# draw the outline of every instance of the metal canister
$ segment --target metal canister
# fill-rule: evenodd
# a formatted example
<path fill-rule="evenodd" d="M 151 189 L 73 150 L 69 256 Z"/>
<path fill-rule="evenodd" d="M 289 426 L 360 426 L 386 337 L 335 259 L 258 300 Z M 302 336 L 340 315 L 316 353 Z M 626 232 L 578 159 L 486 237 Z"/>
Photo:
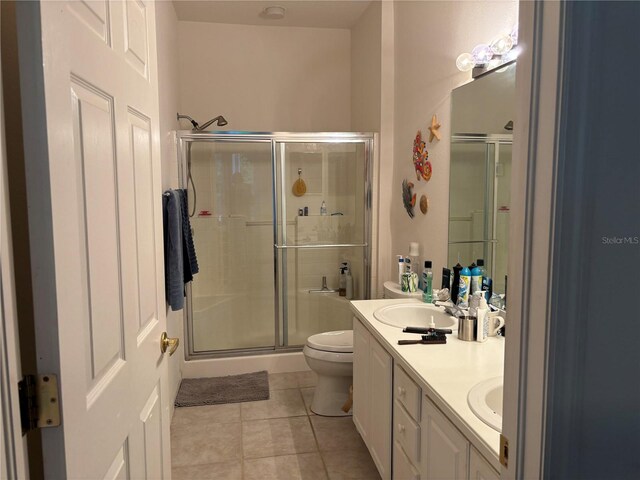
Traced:
<path fill-rule="evenodd" d="M 476 335 L 476 327 L 477 317 L 473 316 L 462 316 L 458 318 L 458 339 L 465 341 L 475 341 Z"/>

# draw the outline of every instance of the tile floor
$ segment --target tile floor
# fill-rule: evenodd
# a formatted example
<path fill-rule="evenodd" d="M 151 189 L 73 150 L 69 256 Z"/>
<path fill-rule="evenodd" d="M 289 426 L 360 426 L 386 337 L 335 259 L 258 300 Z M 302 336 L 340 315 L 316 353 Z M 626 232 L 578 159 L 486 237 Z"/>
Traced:
<path fill-rule="evenodd" d="M 269 375 L 270 399 L 263 401 L 196 407 L 176 408 L 171 428 L 173 480 L 375 480 L 380 478 L 367 449 L 356 430 L 351 417 L 330 418 L 314 415 L 309 408 L 314 392 L 315 374 L 310 371 Z"/>

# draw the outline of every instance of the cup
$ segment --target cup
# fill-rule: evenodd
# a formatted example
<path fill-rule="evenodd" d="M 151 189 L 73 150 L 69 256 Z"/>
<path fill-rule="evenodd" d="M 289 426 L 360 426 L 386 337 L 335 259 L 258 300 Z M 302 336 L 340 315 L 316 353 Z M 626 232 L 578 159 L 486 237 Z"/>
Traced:
<path fill-rule="evenodd" d="M 458 339 L 465 341 L 474 341 L 476 337 L 476 326 L 477 318 L 473 316 L 462 316 L 458 318 Z"/>
<path fill-rule="evenodd" d="M 505 325 L 505 321 L 503 317 L 497 315 L 497 312 L 487 313 L 488 319 L 488 336 L 496 336 L 499 330 Z"/>

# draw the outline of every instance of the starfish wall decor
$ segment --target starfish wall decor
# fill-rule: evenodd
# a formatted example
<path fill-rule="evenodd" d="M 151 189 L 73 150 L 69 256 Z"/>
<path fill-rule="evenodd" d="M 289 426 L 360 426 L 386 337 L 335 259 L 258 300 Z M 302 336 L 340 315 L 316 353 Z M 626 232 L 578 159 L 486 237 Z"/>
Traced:
<path fill-rule="evenodd" d="M 432 117 L 431 124 L 428 128 L 428 129 L 430 133 L 429 138 L 429 140 L 430 144 L 433 140 L 435 137 L 438 141 L 441 140 L 441 135 L 439 131 L 440 126 L 442 125 L 437 121 L 437 117 L 438 116 L 434 115 Z"/>

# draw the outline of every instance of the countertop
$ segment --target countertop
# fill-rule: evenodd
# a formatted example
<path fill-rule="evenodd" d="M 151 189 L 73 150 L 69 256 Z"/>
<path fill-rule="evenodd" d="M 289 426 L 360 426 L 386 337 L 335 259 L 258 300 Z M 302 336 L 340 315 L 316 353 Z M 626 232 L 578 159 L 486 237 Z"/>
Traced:
<path fill-rule="evenodd" d="M 403 333 L 402 329 L 384 324 L 374 318 L 373 312 L 379 308 L 389 305 L 401 303 L 423 303 L 415 299 L 386 299 L 384 300 L 359 300 L 351 302 L 352 309 L 362 321 L 364 325 L 412 378 L 422 387 L 423 391 L 489 462 L 500 472 L 499 453 L 500 434 L 480 420 L 471 410 L 467 402 L 468 391 L 479 382 L 502 375 L 504 370 L 504 337 L 490 337 L 483 343 L 458 340 L 456 328 L 453 334 L 447 336 L 447 344 L 421 345 L 397 345 L 399 339 L 419 339 L 421 335 Z"/>

